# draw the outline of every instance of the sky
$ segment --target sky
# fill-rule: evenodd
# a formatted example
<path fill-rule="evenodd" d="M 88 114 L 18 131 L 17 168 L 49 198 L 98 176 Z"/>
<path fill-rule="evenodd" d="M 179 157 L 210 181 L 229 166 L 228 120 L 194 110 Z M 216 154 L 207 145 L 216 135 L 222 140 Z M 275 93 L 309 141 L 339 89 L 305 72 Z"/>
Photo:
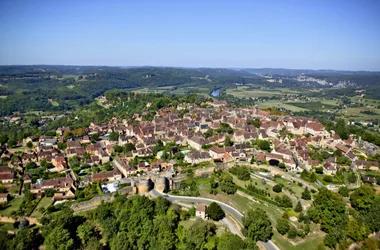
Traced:
<path fill-rule="evenodd" d="M 280 0 L 244 1 L 240 0 L 222 1 L 208 0 L 198 1 L 167 0 L 101 1 L 94 0 L 88 1 L 0 0 L 0 65 L 48 64 L 61 65 L 155 66 L 206 67 L 271 68 L 318 69 L 362 70 L 380 71 L 380 1 L 352 0 Z"/>

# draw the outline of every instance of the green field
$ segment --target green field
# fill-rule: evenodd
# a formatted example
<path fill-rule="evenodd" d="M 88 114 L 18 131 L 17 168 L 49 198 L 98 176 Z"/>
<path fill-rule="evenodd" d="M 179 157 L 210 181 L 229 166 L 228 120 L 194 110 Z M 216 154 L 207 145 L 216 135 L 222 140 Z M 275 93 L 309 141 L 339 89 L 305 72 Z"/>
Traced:
<path fill-rule="evenodd" d="M 0 99 L 4 99 L 3 100 L 7 98 L 7 96 L 0 96 Z"/>
<path fill-rule="evenodd" d="M 307 109 L 299 107 L 294 106 L 284 102 L 280 100 L 270 100 L 263 102 L 259 102 L 257 103 L 258 107 L 262 109 L 271 108 L 284 108 L 290 110 L 294 112 L 302 111 L 306 111 Z"/>
<path fill-rule="evenodd" d="M 16 198 L 12 200 L 6 205 L 6 208 L 2 210 L 0 210 L 0 215 L 5 216 L 11 216 L 12 212 L 16 212 L 20 206 L 23 200 L 22 198 Z"/>
<path fill-rule="evenodd" d="M 31 213 L 31 217 L 40 218 L 44 215 L 39 211 L 41 207 L 44 207 L 45 209 L 50 205 L 52 204 L 52 199 L 49 197 L 43 197 L 39 202 L 37 206 L 34 210 L 32 214 Z"/>

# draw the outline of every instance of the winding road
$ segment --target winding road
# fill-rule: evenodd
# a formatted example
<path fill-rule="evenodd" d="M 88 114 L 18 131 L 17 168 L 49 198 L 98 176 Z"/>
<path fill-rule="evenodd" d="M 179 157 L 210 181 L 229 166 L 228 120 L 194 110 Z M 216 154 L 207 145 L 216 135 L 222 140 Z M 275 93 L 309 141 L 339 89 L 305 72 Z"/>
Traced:
<path fill-rule="evenodd" d="M 219 201 L 207 198 L 198 197 L 180 196 L 175 196 L 166 194 L 153 189 L 154 190 L 150 191 L 151 195 L 155 196 L 156 197 L 161 196 L 173 202 L 190 202 L 195 203 L 210 204 L 213 202 L 215 202 L 220 205 L 220 206 L 224 211 L 228 213 L 233 217 L 242 225 L 242 220 L 243 214 L 241 213 L 236 209 L 231 206 Z M 267 241 L 269 242 L 261 242 L 262 245 L 268 250 L 279 250 L 279 248 L 271 241 Z"/>

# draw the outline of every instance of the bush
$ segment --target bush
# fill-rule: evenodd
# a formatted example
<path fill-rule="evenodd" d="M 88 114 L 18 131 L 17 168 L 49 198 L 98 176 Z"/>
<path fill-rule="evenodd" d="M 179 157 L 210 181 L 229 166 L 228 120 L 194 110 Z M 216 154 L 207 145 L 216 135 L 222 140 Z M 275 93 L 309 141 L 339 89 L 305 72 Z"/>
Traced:
<path fill-rule="evenodd" d="M 241 167 L 233 167 L 228 171 L 233 174 L 237 176 L 239 180 L 243 180 L 245 181 L 250 180 L 250 169 L 248 167 L 244 166 L 239 166 Z"/>
<path fill-rule="evenodd" d="M 277 193 L 283 192 L 282 191 L 282 185 L 278 184 L 274 186 L 273 186 L 272 190 Z"/>
<path fill-rule="evenodd" d="M 290 226 L 288 233 L 288 238 L 293 239 L 297 237 L 297 230 L 294 226 Z"/>
<path fill-rule="evenodd" d="M 225 213 L 221 207 L 216 202 L 212 202 L 207 208 L 206 210 L 206 214 L 210 217 L 209 218 L 215 221 L 217 221 L 223 219 L 225 217 Z"/>
<path fill-rule="evenodd" d="M 277 220 L 277 227 L 276 227 L 278 232 L 282 235 L 286 234 L 289 230 L 290 227 L 289 222 L 287 219 L 281 218 Z"/>

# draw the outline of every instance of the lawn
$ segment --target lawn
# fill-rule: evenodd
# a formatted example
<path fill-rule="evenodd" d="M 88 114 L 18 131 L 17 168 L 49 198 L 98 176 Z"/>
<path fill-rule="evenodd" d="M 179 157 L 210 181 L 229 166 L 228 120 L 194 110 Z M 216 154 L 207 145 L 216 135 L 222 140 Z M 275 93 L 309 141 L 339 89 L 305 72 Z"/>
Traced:
<path fill-rule="evenodd" d="M 39 202 L 37 206 L 34 210 L 32 214 L 31 213 L 31 217 L 40 218 L 44 215 L 38 210 L 42 207 L 46 208 L 45 209 L 50 205 L 52 204 L 52 199 L 49 197 L 43 197 Z"/>
<path fill-rule="evenodd" d="M 8 97 L 6 96 L 2 95 L 4 96 L 0 96 L 0 99 L 6 99 Z"/>
<path fill-rule="evenodd" d="M 5 216 L 11 216 L 12 212 L 16 212 L 20 206 L 23 200 L 22 198 L 16 198 L 12 200 L 7 204 L 6 209 L 0 210 L 0 215 Z"/>

